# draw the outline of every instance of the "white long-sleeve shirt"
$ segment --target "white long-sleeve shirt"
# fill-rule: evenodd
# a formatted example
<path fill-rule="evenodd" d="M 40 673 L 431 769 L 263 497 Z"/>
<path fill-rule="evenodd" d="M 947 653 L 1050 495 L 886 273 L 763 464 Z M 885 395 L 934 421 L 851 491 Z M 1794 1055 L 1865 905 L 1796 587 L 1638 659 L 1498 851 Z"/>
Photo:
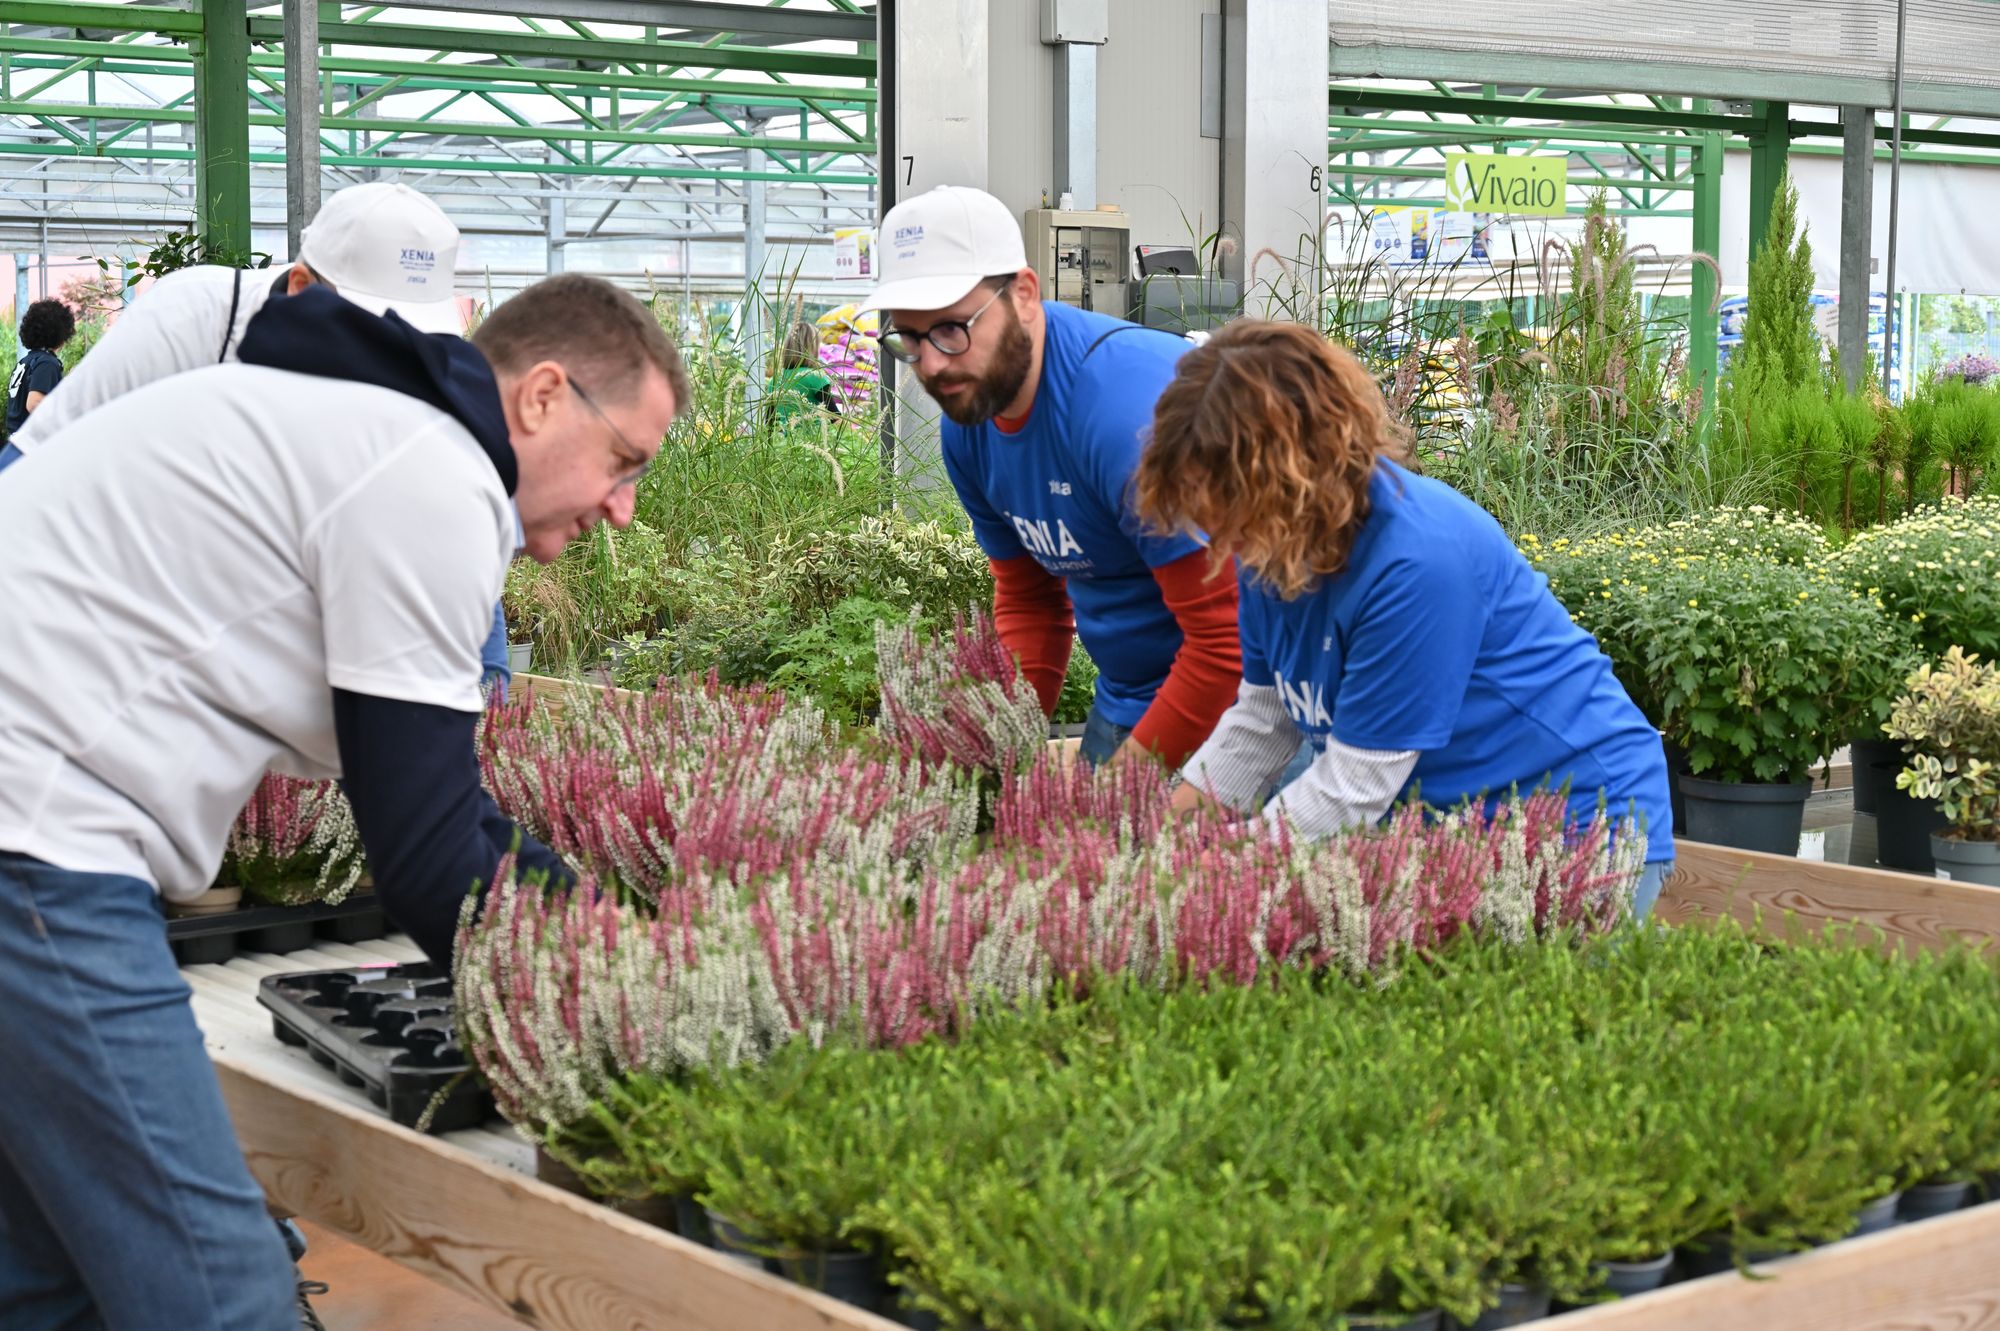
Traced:
<path fill-rule="evenodd" d="M 1242 683 L 1237 698 L 1208 739 L 1185 764 L 1181 777 L 1228 807 L 1244 813 L 1255 810 L 1274 786 L 1301 743 L 1301 734 L 1288 715 L 1276 688 Z M 1308 769 L 1272 799 L 1270 813 L 1285 818 L 1296 831 L 1313 838 L 1325 837 L 1349 827 L 1374 823 L 1390 809 L 1415 767 L 1419 752 L 1360 749 L 1329 738 Z"/>

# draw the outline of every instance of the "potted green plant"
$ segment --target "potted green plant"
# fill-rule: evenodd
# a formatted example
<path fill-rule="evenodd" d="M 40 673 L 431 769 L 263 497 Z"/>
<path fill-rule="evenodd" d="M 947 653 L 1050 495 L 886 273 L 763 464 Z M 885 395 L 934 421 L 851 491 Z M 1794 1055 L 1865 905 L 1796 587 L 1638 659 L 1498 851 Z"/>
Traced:
<path fill-rule="evenodd" d="M 1900 659 L 1903 645 L 1881 609 L 1815 567 L 1690 554 L 1665 569 L 1631 605 L 1644 671 L 1659 684 L 1665 734 L 1688 754 L 1688 771 L 1677 778 L 1686 806 L 1686 834 L 1693 839 L 1778 854 L 1796 854 L 1812 767 L 1839 746 L 1874 705 L 1882 659 Z"/>
<path fill-rule="evenodd" d="M 1860 533 L 1831 557 L 1830 567 L 1845 584 L 1876 602 L 1909 633 L 1922 659 L 1936 660 L 1954 643 L 1993 658 L 2000 650 L 2000 495 L 1965 500 L 1950 499 L 1914 511 L 1891 524 Z M 1882 817 L 1885 806 L 1896 826 L 1877 830 L 1880 859 L 1885 866 L 1929 873 L 1928 828 L 1920 818 L 1932 809 L 1895 797 L 1895 777 L 1905 764 L 1904 748 L 1880 734 L 1879 723 L 1885 715 L 1863 724 L 1851 744 L 1856 811 Z M 1911 408 L 1920 416 L 1928 405 Z"/>
<path fill-rule="evenodd" d="M 1719 612 L 1719 597 L 1702 595 L 1711 581 L 1758 583 L 1764 568 L 1792 570 L 1795 579 L 1809 579 L 1827 557 L 1827 541 L 1817 525 L 1755 504 L 1748 507 L 1725 506 L 1666 524 L 1623 528 L 1579 538 L 1523 536 L 1519 549 L 1548 578 L 1551 589 L 1578 624 L 1593 634 L 1634 704 L 1661 730 L 1673 786 L 1675 831 L 1687 831 L 1691 816 L 1680 779 L 1684 774 L 1740 782 L 1754 778 L 1729 774 L 1714 743 L 1706 743 L 1704 764 L 1696 767 L 1690 745 L 1713 717 L 1698 705 L 1691 721 L 1676 725 L 1677 713 L 1691 708 L 1688 694 L 1708 669 L 1726 669 L 1726 641 L 1711 648 L 1683 634 L 1676 653 L 1659 650 L 1662 625 L 1688 629 L 1699 622 L 1704 602 L 1712 621 Z M 1740 733 L 1754 749 L 1763 728 L 1753 726 L 1737 732 L 1733 716 L 1721 739 Z M 1821 753 L 1795 763 L 1788 753 L 1780 768 L 1804 771 Z M 1796 851 L 1796 830 L 1781 853 Z M 1710 827 L 1701 840 L 1728 835 Z M 1776 770 L 1754 780 L 1778 781 Z M 1745 706 L 1756 706 L 1754 691 Z"/>
<path fill-rule="evenodd" d="M 1905 694 L 1898 699 L 1886 731 L 1909 745 L 1914 753 L 1898 780 L 1898 786 L 1920 800 L 1936 800 L 1950 826 L 1930 837 L 1938 877 L 2000 887 L 2000 667 L 1954 645 L 1937 665 L 1925 665 L 1909 677 Z"/>
<path fill-rule="evenodd" d="M 254 901 L 270 905 L 338 904 L 360 886 L 366 866 L 351 806 L 334 781 L 306 781 L 274 773 L 264 776 L 229 833 L 221 875 Z"/>

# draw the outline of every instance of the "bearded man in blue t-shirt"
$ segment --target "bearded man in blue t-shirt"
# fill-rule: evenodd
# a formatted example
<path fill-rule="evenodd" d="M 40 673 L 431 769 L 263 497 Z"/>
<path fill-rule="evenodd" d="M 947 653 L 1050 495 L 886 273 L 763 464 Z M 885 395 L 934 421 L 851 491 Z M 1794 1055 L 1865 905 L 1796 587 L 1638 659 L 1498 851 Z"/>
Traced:
<path fill-rule="evenodd" d="M 1236 695 L 1240 674 L 1235 584 L 1208 576 L 1207 559 L 1194 538 L 1148 533 L 1131 509 L 1127 492 L 1158 397 L 1190 344 L 1174 335 L 1040 299 L 1038 275 L 1028 266 L 1019 228 L 1003 203 L 980 190 L 945 185 L 896 206 L 883 219 L 878 246 L 881 284 L 861 308 L 884 311 L 882 348 L 911 367 L 947 418 L 940 431 L 943 464 L 994 572 L 996 628 L 1050 713 L 1054 709 L 1077 636 L 1101 672 L 1080 753 L 1092 765 L 1149 753 L 1175 768 L 1202 743 Z"/>

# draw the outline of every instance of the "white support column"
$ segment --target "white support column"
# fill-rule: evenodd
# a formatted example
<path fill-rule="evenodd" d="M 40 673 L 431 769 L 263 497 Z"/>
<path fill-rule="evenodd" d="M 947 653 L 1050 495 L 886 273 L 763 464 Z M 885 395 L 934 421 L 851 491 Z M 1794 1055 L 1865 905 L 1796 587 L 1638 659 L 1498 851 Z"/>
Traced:
<path fill-rule="evenodd" d="M 1224 227 L 1239 249 L 1223 259 L 1223 276 L 1242 281 L 1249 312 L 1316 319 L 1322 267 L 1329 69 L 1328 12 L 1325 0 L 1225 0 L 1222 170 Z"/>
<path fill-rule="evenodd" d="M 1108 0 L 1042 0 L 1041 42 L 1055 49 L 1054 112 L 1053 120 L 1054 184 L 1056 199 L 1067 193 L 1074 209 L 1091 210 L 1098 205 L 1098 48 L 1108 40 Z"/>
<path fill-rule="evenodd" d="M 382 102 L 378 99 L 350 112 L 355 119 L 371 119 L 380 118 Z M 359 169 L 360 180 L 365 183 L 377 181 L 382 178 L 381 168 L 374 166 Z M 373 131 L 359 131 L 359 146 L 364 153 L 373 147 L 374 139 Z M 357 83 L 349 85 L 351 90 L 350 105 L 361 100 L 364 95 L 361 85 Z"/>
<path fill-rule="evenodd" d="M 946 183 L 986 188 L 988 183 L 988 0 L 901 0 L 894 4 L 894 100 L 883 104 L 884 115 L 894 118 L 894 161 L 885 164 L 885 184 L 894 191 L 887 204 Z"/>
<path fill-rule="evenodd" d="M 989 0 L 877 0 L 881 157 L 879 173 L 882 210 L 941 184 L 989 187 Z M 886 462 L 919 484 L 940 481 L 937 449 L 937 407 L 908 371 L 885 353 L 881 357 Z"/>
<path fill-rule="evenodd" d="M 550 192 L 544 202 L 545 230 L 545 274 L 554 275 L 566 271 L 567 220 L 566 199 L 562 193 L 564 177 L 550 176 Z M 552 161 L 556 153 L 552 148 L 548 154 Z"/>
<path fill-rule="evenodd" d="M 1868 335 L 1871 290 L 1873 286 L 1872 233 L 1875 111 L 1872 107 L 1842 107 L 1843 145 L 1842 205 L 1840 239 L 1838 353 L 1843 381 L 1851 393 L 1861 385 Z"/>
<path fill-rule="evenodd" d="M 285 157 L 288 257 L 297 260 L 303 230 L 319 210 L 321 190 L 320 141 L 321 90 L 318 55 L 319 33 L 318 0 L 283 0 L 284 60 Z"/>

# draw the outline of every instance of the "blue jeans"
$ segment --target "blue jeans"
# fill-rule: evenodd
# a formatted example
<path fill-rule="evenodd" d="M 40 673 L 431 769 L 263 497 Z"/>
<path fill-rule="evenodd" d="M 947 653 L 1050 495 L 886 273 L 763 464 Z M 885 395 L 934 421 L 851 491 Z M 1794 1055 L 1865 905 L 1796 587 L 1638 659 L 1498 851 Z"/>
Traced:
<path fill-rule="evenodd" d="M 491 631 L 481 650 L 482 672 L 482 688 L 490 687 L 504 702 L 512 676 L 509 661 L 508 631 L 503 607 L 496 603 Z"/>
<path fill-rule="evenodd" d="M 0 852 L 0 1066 L 8 1069 L 0 1090 L 0 1308 L 9 1331 L 68 1331 L 72 1328 L 172 1327 L 179 1331 L 291 1331 L 298 1324 L 294 1268 L 242 1156 L 165 934 L 152 885 L 132 877 L 67 871 L 16 853 Z"/>
<path fill-rule="evenodd" d="M 1109 760 L 1129 736 L 1132 728 L 1112 722 L 1094 704 L 1087 717 L 1084 732 L 1079 744 L 1079 757 L 1093 768 L 1101 766 Z M 1285 788 L 1309 767 L 1315 755 L 1309 741 L 1304 741 L 1280 778 L 1272 793 Z"/>
<path fill-rule="evenodd" d="M 9 443 L 0 447 L 0 471 L 4 471 L 8 467 L 22 459 L 24 455 L 15 445 Z"/>
<path fill-rule="evenodd" d="M 1633 907 L 1634 921 L 1643 921 L 1647 919 L 1661 892 L 1665 878 L 1674 866 L 1672 860 L 1646 864 L 1635 888 Z"/>

